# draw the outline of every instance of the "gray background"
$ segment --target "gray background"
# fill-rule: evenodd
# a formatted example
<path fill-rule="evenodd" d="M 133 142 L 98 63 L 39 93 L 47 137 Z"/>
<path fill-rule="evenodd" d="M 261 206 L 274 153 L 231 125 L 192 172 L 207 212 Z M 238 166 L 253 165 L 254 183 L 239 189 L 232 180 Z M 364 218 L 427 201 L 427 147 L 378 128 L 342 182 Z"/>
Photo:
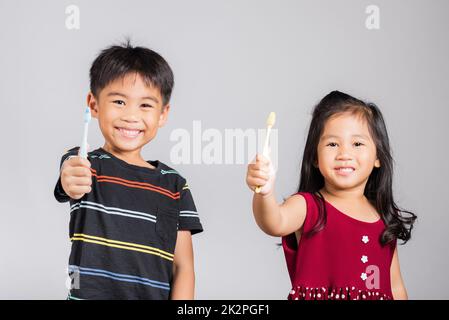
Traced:
<path fill-rule="evenodd" d="M 449 282 L 447 184 L 448 131 L 449 67 L 449 1 L 380 1 L 313 1 L 207 0 L 173 1 L 15 1 L 0 0 L 0 58 L 2 110 L 1 129 L 2 142 L 0 200 L 0 299 L 62 299 L 66 297 L 65 279 L 70 245 L 68 238 L 68 205 L 56 203 L 52 194 L 58 171 L 59 160 L 64 150 L 80 143 L 82 132 L 82 114 L 88 89 L 88 68 L 99 50 L 130 35 L 133 44 L 148 46 L 162 54 L 172 66 L 176 80 L 169 123 L 144 150 L 144 157 L 169 162 L 170 134 L 177 127 L 192 131 L 192 120 L 201 120 L 203 128 L 216 128 L 222 132 L 227 128 L 263 128 L 267 113 L 276 110 L 279 139 L 279 164 L 277 187 L 279 200 L 294 192 L 298 182 L 299 166 L 312 107 L 329 91 L 337 89 L 377 103 L 383 112 L 387 122 L 395 159 L 395 195 L 399 204 L 417 213 L 419 217 L 411 242 L 399 249 L 402 272 L 411 299 L 449 299 Z M 282 251 L 275 246 L 280 240 L 266 235 L 256 227 L 251 210 L 252 194 L 245 185 L 246 165 L 174 165 L 189 181 L 206 231 L 194 237 L 197 288 L 196 297 L 200 299 L 285 299 L 290 286 Z M 380 7 L 380 30 L 365 29 L 365 8 L 372 3 Z M 81 30 L 67 30 L 65 9 L 70 3 L 80 7 Z M 103 141 L 97 123 L 92 122 L 89 140 L 92 147 L 101 146 Z"/>

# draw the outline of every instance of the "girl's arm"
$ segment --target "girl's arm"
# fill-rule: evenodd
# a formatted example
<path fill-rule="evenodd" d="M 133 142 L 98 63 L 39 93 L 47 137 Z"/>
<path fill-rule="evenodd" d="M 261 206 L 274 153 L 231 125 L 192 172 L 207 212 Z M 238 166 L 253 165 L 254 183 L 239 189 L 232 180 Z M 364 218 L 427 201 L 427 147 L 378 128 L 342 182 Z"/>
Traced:
<path fill-rule="evenodd" d="M 398 257 L 397 246 L 394 253 L 390 270 L 391 282 L 391 286 L 393 297 L 396 300 L 407 300 L 408 296 L 404 285 L 400 270 L 399 259 Z"/>
<path fill-rule="evenodd" d="M 262 186 L 260 193 L 254 193 L 253 200 L 253 211 L 256 222 L 261 229 L 266 233 L 273 236 L 282 236 L 287 235 L 299 230 L 302 226 L 304 222 L 306 214 L 306 203 L 304 197 L 300 195 L 295 195 L 286 200 L 283 204 L 279 205 L 276 200 L 274 192 L 274 170 L 270 170 L 271 166 L 270 160 L 257 154 L 255 162 L 248 165 L 248 169 L 246 181 L 250 189 L 254 191 L 257 186 Z"/>
<path fill-rule="evenodd" d="M 264 232 L 272 236 L 285 236 L 297 231 L 301 228 L 304 222 L 306 214 L 306 203 L 304 197 L 300 195 L 293 195 L 280 205 L 276 201 L 274 192 L 267 195 L 254 194 L 253 201 L 253 213 L 257 224 Z"/>
<path fill-rule="evenodd" d="M 190 300 L 194 299 L 194 289 L 195 281 L 194 268 L 193 247 L 192 243 L 191 232 L 187 230 L 188 231 L 178 231 L 173 263 L 173 282 L 171 294 L 171 300 Z"/>

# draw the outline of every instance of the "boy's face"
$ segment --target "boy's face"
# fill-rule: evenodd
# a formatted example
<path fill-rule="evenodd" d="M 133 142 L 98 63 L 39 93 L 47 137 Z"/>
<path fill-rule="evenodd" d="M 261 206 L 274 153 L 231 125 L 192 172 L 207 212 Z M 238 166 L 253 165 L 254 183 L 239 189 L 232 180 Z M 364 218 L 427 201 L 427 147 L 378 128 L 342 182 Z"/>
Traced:
<path fill-rule="evenodd" d="M 139 150 L 156 136 L 158 128 L 162 127 L 166 122 L 169 110 L 169 105 L 163 106 L 160 90 L 151 86 L 147 86 L 139 74 L 133 73 L 127 75 L 123 78 L 113 81 L 100 91 L 96 99 L 91 92 L 88 96 L 88 104 L 91 109 L 92 116 L 98 119 L 99 125 L 102 133 L 105 139 L 105 149 L 118 153 L 133 153 Z"/>

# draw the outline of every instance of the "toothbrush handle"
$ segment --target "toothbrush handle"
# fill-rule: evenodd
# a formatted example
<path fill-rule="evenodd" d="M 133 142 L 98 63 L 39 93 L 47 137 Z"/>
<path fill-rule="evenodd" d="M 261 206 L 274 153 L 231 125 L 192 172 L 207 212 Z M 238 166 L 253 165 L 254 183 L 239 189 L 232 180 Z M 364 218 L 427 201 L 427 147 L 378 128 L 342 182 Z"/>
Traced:
<path fill-rule="evenodd" d="M 86 160 L 87 156 L 87 141 L 88 129 L 88 125 L 89 124 L 85 123 L 84 128 L 83 138 L 79 153 L 80 157 L 85 158 Z"/>
<path fill-rule="evenodd" d="M 263 151 L 263 153 L 264 157 L 268 157 L 268 148 L 269 138 L 271 130 L 271 126 L 268 126 L 267 129 L 267 134 L 265 140 Z M 261 186 L 257 186 L 255 189 L 255 193 L 260 193 L 262 187 Z"/>
<path fill-rule="evenodd" d="M 267 134 L 265 140 L 263 151 L 263 155 L 266 157 L 268 157 L 268 149 L 269 139 L 271 131 L 271 126 L 268 126 L 267 129 Z"/>

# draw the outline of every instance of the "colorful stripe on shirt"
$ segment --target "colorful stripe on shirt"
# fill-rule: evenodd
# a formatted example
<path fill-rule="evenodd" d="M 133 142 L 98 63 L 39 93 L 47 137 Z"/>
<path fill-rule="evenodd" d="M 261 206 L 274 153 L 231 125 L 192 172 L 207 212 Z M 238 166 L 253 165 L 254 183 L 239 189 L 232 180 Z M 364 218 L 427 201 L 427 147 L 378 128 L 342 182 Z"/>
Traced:
<path fill-rule="evenodd" d="M 175 255 L 157 248 L 152 247 L 139 244 L 137 244 L 108 239 L 100 237 L 83 234 L 75 233 L 72 238 L 69 239 L 72 241 L 79 241 L 101 245 L 120 249 L 129 250 L 150 254 L 158 256 L 169 261 L 173 261 L 174 256 Z"/>
<path fill-rule="evenodd" d="M 199 216 L 197 212 L 196 211 L 182 210 L 179 215 L 181 217 L 194 217 L 199 219 Z"/>
<path fill-rule="evenodd" d="M 131 210 L 124 209 L 115 207 L 111 207 L 105 206 L 99 203 L 88 201 L 80 201 L 70 207 L 70 212 L 84 208 L 94 210 L 98 212 L 101 212 L 112 215 L 116 215 L 145 220 L 150 221 L 156 223 L 156 216 L 147 213 Z"/>
<path fill-rule="evenodd" d="M 94 276 L 103 277 L 119 281 L 136 283 L 154 287 L 166 290 L 170 290 L 170 283 L 162 282 L 140 277 L 132 275 L 122 274 L 118 273 L 114 273 L 106 270 L 82 267 L 74 265 L 69 265 L 69 272 L 78 273 L 82 275 L 89 275 Z"/>
<path fill-rule="evenodd" d="M 98 182 L 106 182 L 123 185 L 129 187 L 143 189 L 156 192 L 176 200 L 180 198 L 180 192 L 172 192 L 169 190 L 147 183 L 140 182 L 128 180 L 116 177 L 103 175 L 98 175 L 95 169 L 90 168 L 92 176 L 96 177 Z"/>

